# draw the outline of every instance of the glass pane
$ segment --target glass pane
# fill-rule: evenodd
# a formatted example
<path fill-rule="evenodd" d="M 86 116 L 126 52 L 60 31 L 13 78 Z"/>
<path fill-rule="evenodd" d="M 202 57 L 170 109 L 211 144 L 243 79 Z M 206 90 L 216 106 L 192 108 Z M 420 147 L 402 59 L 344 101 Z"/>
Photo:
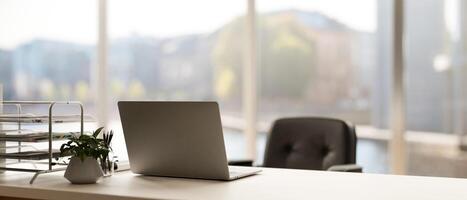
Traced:
<path fill-rule="evenodd" d="M 425 1 L 407 0 L 405 4 L 405 62 L 406 98 L 406 121 L 408 133 L 412 139 L 409 151 L 409 174 L 421 175 L 457 177 L 467 177 L 467 174 L 463 167 L 466 162 L 464 156 L 467 142 L 465 135 L 466 131 L 465 122 L 466 84 L 465 80 L 467 76 L 466 69 L 467 44 L 465 40 L 467 35 L 466 22 L 467 16 L 465 12 L 467 8 L 467 2 L 460 0 L 429 0 Z M 463 140 L 459 149 L 459 135 L 463 135 Z M 435 168 L 430 163 L 437 163 Z"/>
<path fill-rule="evenodd" d="M 437 1 L 433 0 L 421 3 L 413 0 L 410 0 L 405 2 L 407 15 L 405 24 L 406 48 L 406 72 L 407 120 L 407 125 L 409 130 L 444 133 L 452 133 L 454 124 L 453 105 L 454 101 L 453 97 L 455 90 L 461 89 L 454 84 L 450 62 L 453 58 L 451 53 L 453 49 L 452 36 L 448 31 L 446 14 L 447 15 L 454 11 L 445 12 L 445 1 Z"/>
<path fill-rule="evenodd" d="M 269 122 L 279 117 L 308 115 L 336 117 L 346 119 L 351 119 L 354 123 L 367 125 L 371 124 L 373 72 L 377 63 L 376 48 L 376 1 L 372 0 L 355 2 L 337 1 L 266 1 L 258 0 L 258 6 L 259 14 L 258 25 L 260 41 L 260 72 L 261 70 L 259 113 L 260 120 Z"/>
<path fill-rule="evenodd" d="M 388 106 L 387 96 L 389 91 L 389 74 L 384 74 L 384 79 L 380 79 L 382 66 L 391 67 L 380 59 L 383 55 L 387 58 L 388 44 L 380 43 L 380 38 L 390 38 L 381 32 L 379 25 L 378 7 L 386 6 L 375 0 L 345 1 L 339 0 L 315 1 L 296 0 L 278 1 L 257 0 L 258 11 L 259 51 L 259 116 L 259 121 L 261 132 L 266 132 L 274 120 L 284 117 L 312 116 L 337 118 L 347 120 L 366 128 L 370 127 L 387 128 L 387 111 L 379 108 Z M 380 172 L 381 162 L 374 166 L 365 166 L 367 171 Z M 358 151 L 367 155 L 357 157 L 368 158 L 368 152 Z M 389 28 L 391 24 L 383 24 Z"/>
<path fill-rule="evenodd" d="M 70 0 L 43 0 L 39 1 L 29 0 L 0 0 L 0 82 L 4 84 L 4 100 L 78 100 L 85 103 L 87 110 L 93 110 L 91 91 L 91 67 L 93 63 L 93 54 L 95 46 L 97 29 L 95 0 L 74 1 Z"/>
<path fill-rule="evenodd" d="M 4 88 L 3 100 L 19 100 L 23 101 L 38 100 L 63 101 L 81 101 L 84 105 L 85 114 L 94 115 L 94 106 L 91 85 L 91 76 L 94 59 L 94 53 L 97 31 L 97 17 L 96 0 L 8 0 L 0 0 L 0 82 Z M 0 152 L 8 152 L 28 151 L 48 148 L 48 142 L 23 143 L 21 148 L 1 148 Z M 22 107 L 22 114 L 48 115 L 48 105 L 31 105 Z M 58 123 L 53 125 L 53 131 L 58 132 L 80 131 L 79 123 Z M 79 107 L 75 105 L 71 106 L 64 106 L 56 105 L 54 109 L 54 114 L 80 114 Z M 40 131 L 47 131 L 49 127 L 45 124 L 21 124 L 22 134 L 29 130 Z M 16 130 L 20 128 L 17 124 L 9 123 L 0 123 L 0 130 Z M 29 162 L 18 163 L 21 167 L 45 169 L 43 164 L 33 165 Z M 3 114 L 17 114 L 16 107 L 4 105 Z M 58 149 L 64 141 L 53 141 L 52 148 Z M 84 131 L 93 129 L 95 124 L 87 123 Z M 6 146 L 15 147 L 19 144 L 15 142 L 7 142 Z M 6 145 L 3 141 L 0 146 Z M 12 159 L 13 163 L 18 161 Z"/>
<path fill-rule="evenodd" d="M 116 130 L 121 130 L 116 104 L 117 100 L 212 100 L 219 101 L 226 134 L 227 151 L 230 157 L 240 157 L 244 155 L 238 146 L 243 145 L 243 137 L 238 130 L 241 123 L 241 94 L 244 39 L 244 18 L 245 2 L 241 1 L 225 0 L 221 1 L 211 0 L 192 1 L 186 0 L 164 1 L 140 0 L 109 1 L 109 21 L 110 39 L 109 62 L 109 86 L 111 94 L 111 127 Z M 118 149 L 123 149 L 121 153 L 125 153 L 122 137 L 117 137 L 121 142 Z"/>

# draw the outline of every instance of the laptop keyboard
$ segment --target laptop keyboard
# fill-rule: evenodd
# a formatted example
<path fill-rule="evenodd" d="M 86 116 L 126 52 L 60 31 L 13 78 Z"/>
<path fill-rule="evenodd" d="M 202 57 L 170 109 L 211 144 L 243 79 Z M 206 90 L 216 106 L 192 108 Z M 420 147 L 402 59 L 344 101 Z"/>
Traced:
<path fill-rule="evenodd" d="M 240 174 L 240 172 L 236 171 L 229 171 L 229 173 L 232 177 L 233 176 Z"/>
<path fill-rule="evenodd" d="M 245 173 L 246 172 L 250 172 L 251 170 L 251 169 L 239 167 L 231 166 L 228 167 L 230 176 L 240 175 Z"/>

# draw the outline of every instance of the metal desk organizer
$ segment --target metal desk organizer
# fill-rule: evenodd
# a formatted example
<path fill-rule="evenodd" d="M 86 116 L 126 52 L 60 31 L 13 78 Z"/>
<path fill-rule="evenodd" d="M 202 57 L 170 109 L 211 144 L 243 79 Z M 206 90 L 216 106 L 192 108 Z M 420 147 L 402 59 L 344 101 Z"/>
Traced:
<path fill-rule="evenodd" d="M 69 136 L 80 134 L 84 134 L 84 121 L 95 121 L 91 116 L 85 116 L 83 106 L 80 102 L 74 101 L 57 102 L 55 101 L 0 101 L 0 106 L 15 106 L 17 111 L 15 114 L 4 114 L 0 113 L 0 142 L 5 143 L 5 147 L 0 147 L 0 149 L 4 149 L 0 155 L 0 159 L 3 159 L 5 163 L 0 166 L 0 170 L 28 172 L 36 172 L 29 182 L 32 184 L 38 175 L 52 172 L 65 170 L 67 167 L 58 167 L 61 165 L 66 165 L 66 163 L 53 162 L 54 159 L 58 160 L 61 156 L 59 151 L 53 151 L 53 141 L 64 140 Z M 59 104 L 64 105 L 77 105 L 80 109 L 80 115 L 53 115 L 54 106 Z M 80 122 L 80 132 L 63 132 L 61 133 L 53 132 L 53 124 L 58 123 L 73 123 Z M 37 105 L 48 106 L 48 115 L 43 115 L 23 114 L 22 111 L 24 105 Z M 48 124 L 48 131 L 38 131 L 22 129 L 22 124 Z M 48 142 L 48 150 L 40 150 L 32 146 L 21 144 L 24 142 L 33 143 Z M 13 130 L 4 130 L 1 128 L 4 123 L 14 123 L 14 127 L 17 123 L 17 129 Z M 8 165 L 16 164 L 27 163 L 32 164 L 33 168 L 8 167 Z M 48 165 L 47 169 L 37 169 L 37 162 L 46 159 L 49 161 L 44 164 Z M 7 146 L 6 142 L 16 142 L 18 146 Z M 17 152 L 9 153 L 5 151 L 12 148 L 17 148 Z M 16 160 L 18 162 L 10 163 L 6 163 L 6 159 Z M 21 151 L 26 147 L 34 149 L 33 151 Z"/>

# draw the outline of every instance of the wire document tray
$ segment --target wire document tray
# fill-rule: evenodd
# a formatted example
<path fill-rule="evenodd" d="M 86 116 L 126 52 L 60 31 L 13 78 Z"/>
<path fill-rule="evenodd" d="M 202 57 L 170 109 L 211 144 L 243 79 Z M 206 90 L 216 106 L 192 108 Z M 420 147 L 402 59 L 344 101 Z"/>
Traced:
<path fill-rule="evenodd" d="M 62 157 L 58 149 L 53 149 L 52 143 L 55 141 L 65 140 L 70 137 L 85 134 L 84 129 L 84 122 L 94 122 L 94 117 L 84 115 L 83 105 L 79 102 L 69 101 L 64 102 L 48 101 L 0 101 L 0 107 L 14 106 L 16 113 L 0 113 L 0 162 L 4 162 L 0 166 L 0 170 L 4 170 L 28 172 L 36 172 L 30 181 L 31 185 L 39 174 L 47 173 L 64 170 L 66 169 L 66 164 L 62 163 L 58 164 L 58 160 Z M 56 105 L 69 106 L 78 106 L 80 112 L 77 114 L 54 114 L 54 109 Z M 59 124 L 62 123 L 79 123 L 79 131 L 72 132 L 60 131 L 54 131 L 54 124 Z M 42 106 L 48 108 L 48 114 L 22 113 L 24 106 Z M 32 145 L 26 145 L 23 143 L 34 143 L 46 147 L 40 150 Z M 38 163 L 45 164 L 47 169 L 41 169 L 37 168 Z M 20 167 L 22 163 L 31 165 L 33 168 Z M 33 129 L 41 125 L 48 130 Z M 7 142 L 16 144 L 8 146 Z M 6 162 L 6 160 L 13 160 L 16 162 Z M 7 126 L 11 127 L 8 129 L 1 128 Z M 22 127 L 28 126 L 27 130 Z"/>

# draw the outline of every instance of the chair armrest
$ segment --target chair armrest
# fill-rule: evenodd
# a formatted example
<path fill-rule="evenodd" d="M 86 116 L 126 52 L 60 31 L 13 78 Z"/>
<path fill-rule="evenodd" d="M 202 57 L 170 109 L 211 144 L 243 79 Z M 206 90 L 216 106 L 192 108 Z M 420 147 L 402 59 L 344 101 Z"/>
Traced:
<path fill-rule="evenodd" d="M 346 164 L 344 165 L 335 165 L 330 167 L 327 171 L 347 172 L 362 172 L 362 167 L 358 165 L 354 164 Z"/>
<path fill-rule="evenodd" d="M 228 165 L 237 166 L 251 166 L 249 167 L 253 166 L 253 160 L 232 160 L 228 162 Z"/>

